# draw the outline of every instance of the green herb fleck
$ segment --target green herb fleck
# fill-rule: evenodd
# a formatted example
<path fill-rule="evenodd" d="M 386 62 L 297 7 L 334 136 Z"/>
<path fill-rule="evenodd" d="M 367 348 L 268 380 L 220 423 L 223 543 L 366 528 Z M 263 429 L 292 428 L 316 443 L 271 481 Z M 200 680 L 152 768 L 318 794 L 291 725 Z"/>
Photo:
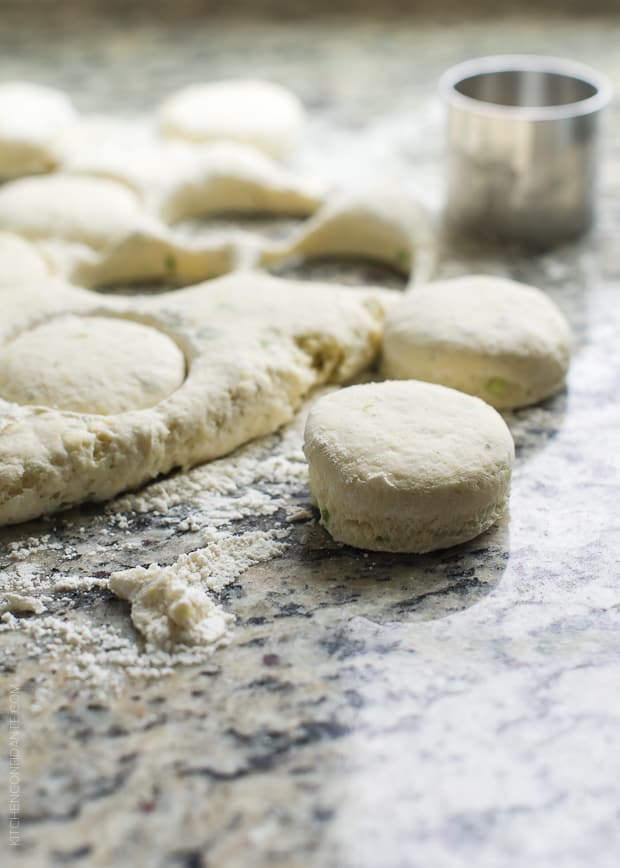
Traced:
<path fill-rule="evenodd" d="M 409 266 L 409 252 L 406 248 L 401 248 L 396 251 L 395 259 L 399 267 L 404 271 L 408 270 Z"/>
<path fill-rule="evenodd" d="M 177 269 L 177 261 L 175 256 L 171 253 L 167 253 L 165 257 L 164 262 L 165 268 L 168 273 L 175 273 Z"/>
<path fill-rule="evenodd" d="M 320 513 L 321 522 L 326 528 L 329 522 L 329 512 L 327 508 L 321 508 Z"/>
<path fill-rule="evenodd" d="M 504 379 L 499 377 L 493 377 L 488 380 L 485 385 L 486 391 L 493 396 L 500 397 L 510 388 L 510 383 Z"/>

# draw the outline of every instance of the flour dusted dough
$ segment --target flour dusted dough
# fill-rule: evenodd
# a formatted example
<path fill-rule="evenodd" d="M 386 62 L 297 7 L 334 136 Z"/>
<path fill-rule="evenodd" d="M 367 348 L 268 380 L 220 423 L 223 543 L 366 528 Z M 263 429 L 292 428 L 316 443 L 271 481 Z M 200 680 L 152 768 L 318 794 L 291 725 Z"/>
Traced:
<path fill-rule="evenodd" d="M 353 293 L 324 284 L 296 283 L 253 273 L 240 273 L 204 284 L 156 296 L 102 296 L 57 282 L 24 287 L 19 293 L 0 287 L 0 353 L 6 354 L 34 330 L 72 316 L 82 319 L 116 317 L 147 326 L 172 339 L 184 354 L 187 372 L 182 384 L 152 407 L 130 409 L 114 415 L 88 414 L 0 400 L 0 525 L 22 521 L 86 500 L 104 500 L 178 467 L 186 468 L 227 453 L 248 440 L 271 431 L 290 420 L 305 394 L 320 382 L 345 382 L 368 366 L 377 357 L 382 329 L 384 291 L 363 290 Z M 46 358 L 49 368 L 62 363 L 64 349 L 55 345 Z"/>
<path fill-rule="evenodd" d="M 298 98 L 284 87 L 270 82 L 255 80 L 223 80 L 215 82 L 191 85 L 173 94 L 160 106 L 158 114 L 161 130 L 166 134 L 196 142 L 231 141 L 249 145 L 276 157 L 284 156 L 299 143 L 304 125 L 304 110 Z"/>
<path fill-rule="evenodd" d="M 18 335 L 0 350 L 0 398 L 20 404 L 40 405 L 61 410 L 109 415 L 152 406 L 167 397 L 183 382 L 185 371 L 184 355 L 171 338 L 148 326 L 113 317 L 64 315 L 54 318 Z"/>
<path fill-rule="evenodd" d="M 266 156 L 249 147 L 230 143 L 222 143 L 195 149 L 178 169 L 176 175 L 167 175 L 155 207 L 161 218 L 169 224 L 188 218 L 224 214 L 307 216 L 315 212 L 321 203 L 323 195 L 322 187 L 315 181 L 297 178 L 293 172 L 282 167 Z"/>
<path fill-rule="evenodd" d="M 235 233 L 206 242 L 194 242 L 181 239 L 146 211 L 138 195 L 124 184 L 109 179 L 60 173 L 55 175 L 19 179 L 0 187 L 0 229 L 11 231 L 35 242 L 49 263 L 54 274 L 87 287 L 93 287 L 153 280 L 188 283 L 230 271 L 237 259 Z"/>
<path fill-rule="evenodd" d="M 68 97 L 63 93 L 54 89 L 24 82 L 8 82 L 0 85 L 0 181 L 22 176 L 46 172 L 57 168 L 62 159 L 67 137 L 76 122 L 76 114 Z"/>
<path fill-rule="evenodd" d="M 137 196 L 121 184 L 94 178 L 80 178 L 60 173 L 48 176 L 17 179 L 0 188 L 0 228 L 17 233 L 31 240 L 57 239 L 85 244 L 99 250 L 111 247 L 133 230 L 142 217 L 142 210 Z"/>
<path fill-rule="evenodd" d="M 510 280 L 491 276 L 475 275 L 427 284 L 394 305 L 386 320 L 382 367 L 387 378 L 419 379 L 443 384 L 480 397 L 499 409 L 533 404 L 561 389 L 569 365 L 571 338 L 569 326 L 558 307 L 539 290 Z"/>
<path fill-rule="evenodd" d="M 93 128 L 93 135 L 103 127 L 103 133 L 92 140 L 87 136 L 77 143 L 67 165 L 68 172 L 109 178 L 130 185 L 142 198 L 147 208 L 169 224 L 192 218 L 216 215 L 249 214 L 308 216 L 319 207 L 323 196 L 322 186 L 316 181 L 302 178 L 251 147 L 233 143 L 194 145 L 158 137 L 133 126 L 108 129 L 100 120 Z"/>
<path fill-rule="evenodd" d="M 319 211 L 282 243 L 266 245 L 262 255 L 262 264 L 269 266 L 293 257 L 323 258 L 340 257 L 355 257 L 382 262 L 409 276 L 411 284 L 427 280 L 435 270 L 436 244 L 430 218 L 424 208 L 407 193 L 390 188 L 373 187 L 365 190 L 343 192 L 328 199 Z"/>
<path fill-rule="evenodd" d="M 16 286 L 22 283 L 41 280 L 49 275 L 49 267 L 34 245 L 16 235 L 0 231 L 0 285 Z"/>
<path fill-rule="evenodd" d="M 415 381 L 396 381 L 355 386 L 321 397 L 309 414 L 305 432 L 305 452 L 308 459 L 311 494 L 321 513 L 321 521 L 335 539 L 353 546 L 381 551 L 424 552 L 448 547 L 472 539 L 493 525 L 506 509 L 515 450 L 510 432 L 498 413 L 482 401 L 444 387 Z"/>

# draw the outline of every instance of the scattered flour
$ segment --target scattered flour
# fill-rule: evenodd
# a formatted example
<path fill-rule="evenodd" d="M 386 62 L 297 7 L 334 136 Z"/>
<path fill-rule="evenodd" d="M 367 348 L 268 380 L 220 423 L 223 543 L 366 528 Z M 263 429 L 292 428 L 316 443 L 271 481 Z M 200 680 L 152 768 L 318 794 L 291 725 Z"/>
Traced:
<path fill-rule="evenodd" d="M 302 450 L 305 411 L 283 430 L 249 444 L 229 456 L 151 484 L 137 493 L 123 496 L 93 515 L 85 528 L 85 516 L 68 514 L 59 532 L 47 532 L 6 543 L 0 559 L 3 587 L 0 599 L 0 633 L 12 634 L 39 669 L 35 679 L 35 704 L 44 705 L 46 695 L 53 695 L 55 678 L 87 687 L 96 696 L 122 689 L 128 678 L 159 678 L 178 666 L 204 663 L 216 649 L 230 641 L 235 614 L 225 611 L 219 594 L 253 565 L 278 557 L 286 550 L 293 523 L 313 518 L 307 507 L 307 467 Z M 144 563 L 144 537 L 154 538 L 159 528 L 165 541 L 185 532 L 198 535 L 198 549 L 179 555 L 172 563 Z M 130 603 L 132 628 L 125 610 L 111 609 L 101 593 L 109 590 Z M 111 573 L 94 567 L 129 559 L 134 551 L 136 566 Z M 145 530 L 142 516 L 155 514 L 160 517 Z"/>
<path fill-rule="evenodd" d="M 141 567 L 131 570 L 114 573 L 111 577 L 110 586 L 114 593 L 131 603 L 131 617 L 135 627 L 144 635 L 148 645 L 164 648 L 170 648 L 177 644 L 190 645 L 219 645 L 225 643 L 228 637 L 228 626 L 234 618 L 215 603 L 200 586 L 193 584 L 186 579 L 184 572 L 176 567 L 160 567 L 156 563 L 147 569 Z"/>
<path fill-rule="evenodd" d="M 284 544 L 272 538 L 283 532 L 249 532 L 237 537 L 212 531 L 209 546 L 181 556 L 175 563 L 169 566 L 151 565 L 147 568 L 139 567 L 113 573 L 110 578 L 110 588 L 115 594 L 131 603 L 131 617 L 135 627 L 146 637 L 147 645 L 170 649 L 178 644 L 191 645 L 223 644 L 229 639 L 228 628 L 235 616 L 225 613 L 206 593 L 205 588 L 216 591 L 233 580 L 251 565 L 277 556 L 283 552 Z"/>

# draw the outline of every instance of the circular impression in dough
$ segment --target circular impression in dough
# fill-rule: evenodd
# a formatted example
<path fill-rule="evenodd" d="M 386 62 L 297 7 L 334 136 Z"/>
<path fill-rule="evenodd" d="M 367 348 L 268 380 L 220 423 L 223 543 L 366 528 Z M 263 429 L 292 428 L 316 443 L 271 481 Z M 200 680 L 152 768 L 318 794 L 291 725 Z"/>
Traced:
<path fill-rule="evenodd" d="M 385 326 L 382 371 L 386 379 L 418 379 L 441 384 L 478 396 L 497 408 L 512 408 L 536 403 L 557 391 L 564 382 L 570 360 L 571 338 L 569 326 L 559 308 L 540 290 L 507 279 L 491 276 L 475 275 L 427 284 L 394 305 L 388 313 Z"/>
<path fill-rule="evenodd" d="M 321 515 L 321 522 L 335 540 L 360 548 L 381 551 L 421 553 L 444 548 L 472 539 L 491 527 L 504 513 L 509 497 L 514 448 L 511 434 L 499 413 L 481 400 L 441 386 L 414 381 L 393 381 L 352 386 L 319 399 L 307 418 L 304 449 L 309 465 L 310 490 Z"/>
<path fill-rule="evenodd" d="M 304 120 L 303 106 L 295 95 L 280 85 L 260 80 L 224 80 L 215 82 L 191 85 L 171 95 L 159 108 L 159 121 L 161 130 L 166 134 L 197 142 L 209 142 L 219 140 L 228 140 L 250 145 L 275 157 L 282 157 L 297 145 L 301 137 Z"/>
<path fill-rule="evenodd" d="M 4 180 L 25 175 L 47 172 L 56 168 L 62 159 L 67 135 L 76 122 L 77 116 L 70 100 L 64 93 L 51 88 L 23 82 L 8 82 L 0 85 L 0 179 Z"/>
<path fill-rule="evenodd" d="M 17 336 L 0 349 L 0 398 L 24 405 L 39 405 L 67 411 L 108 415 L 150 407 L 164 399 L 181 385 L 185 376 L 185 357 L 173 340 L 158 330 L 142 324 L 112 317 L 66 315 L 49 321 Z"/>

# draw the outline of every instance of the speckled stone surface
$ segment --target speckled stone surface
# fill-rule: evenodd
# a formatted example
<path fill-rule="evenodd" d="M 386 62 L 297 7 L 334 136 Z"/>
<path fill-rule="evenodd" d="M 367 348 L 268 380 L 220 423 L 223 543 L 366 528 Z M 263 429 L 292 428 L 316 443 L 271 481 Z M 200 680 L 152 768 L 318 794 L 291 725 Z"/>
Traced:
<path fill-rule="evenodd" d="M 334 545 L 313 519 L 294 524 L 285 556 L 249 570 L 222 592 L 221 602 L 238 617 L 232 643 L 198 667 L 182 667 L 155 682 L 137 678 L 104 698 L 66 679 L 43 659 L 29 657 L 19 633 L 3 634 L 3 739 L 19 723 L 20 844 L 11 848 L 3 827 L 3 845 L 11 864 L 121 866 L 320 866 L 324 868 L 514 868 L 547 866 L 613 868 L 620 862 L 620 230 L 620 117 L 615 103 L 606 124 L 599 226 L 590 238 L 539 257 L 511 251 L 447 250 L 441 270 L 446 275 L 473 269 L 505 274 L 544 287 L 566 312 L 575 331 L 576 349 L 567 391 L 542 405 L 507 416 L 518 446 L 510 519 L 477 541 L 443 553 L 415 558 L 367 555 Z M 299 92 L 313 114 L 308 147 L 328 169 L 349 154 L 361 155 L 371 173 L 400 173 L 422 188 L 427 178 L 439 178 L 441 126 L 433 85 L 442 68 L 465 57 L 505 50 L 547 51 L 593 63 L 620 82 L 619 19 L 491 22 L 453 27 L 415 21 L 281 25 L 197 22 L 163 30 L 155 23 L 135 31 L 109 23 L 87 32 L 77 18 L 40 33 L 31 21 L 17 29 L 0 28 L 0 78 L 21 76 L 66 87 L 83 110 L 136 112 L 190 79 L 249 73 L 281 80 Z M 1 532 L 0 567 L 9 568 L 8 543 L 50 535 L 47 543 L 24 559 L 23 570 L 106 576 L 112 569 L 157 560 L 165 564 L 201 545 L 200 532 L 177 528 L 187 513 L 182 506 L 163 517 L 129 516 L 125 527 L 108 527 L 100 507 Z M 131 635 L 127 607 L 100 587 L 49 604 L 69 623 L 120 624 Z M 278 514 L 268 519 L 241 518 L 237 531 L 287 519 Z M 290 495 L 291 507 L 310 506 L 304 485 Z M 48 689 L 43 707 L 32 708 L 42 675 Z M 360 271 L 331 269 L 329 275 L 354 282 Z"/>

